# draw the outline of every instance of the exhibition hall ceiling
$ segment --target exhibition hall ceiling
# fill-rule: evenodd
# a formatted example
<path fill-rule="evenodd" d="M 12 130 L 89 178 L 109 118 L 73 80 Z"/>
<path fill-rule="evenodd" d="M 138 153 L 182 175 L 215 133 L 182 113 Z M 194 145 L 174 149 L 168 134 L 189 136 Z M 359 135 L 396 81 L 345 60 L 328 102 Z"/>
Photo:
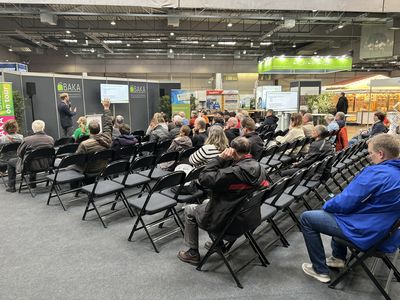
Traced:
<path fill-rule="evenodd" d="M 400 38 L 400 13 L 350 12 L 309 10 L 305 11 L 209 9 L 203 8 L 153 8 L 147 7 L 45 4 L 0 4 L 0 44 L 27 60 L 33 55 L 53 55 L 78 56 L 89 59 L 103 58 L 124 59 L 165 59 L 252 60 L 256 61 L 267 56 L 294 55 L 312 56 L 317 55 L 353 55 L 354 69 L 389 70 L 398 68 L 397 59 Z M 360 44 L 362 32 L 367 27 L 387 30 L 393 41 L 379 41 L 379 36 L 372 39 L 369 44 L 376 48 L 383 42 L 387 54 L 377 57 L 360 59 Z M 387 52 L 388 45 L 395 50 Z"/>

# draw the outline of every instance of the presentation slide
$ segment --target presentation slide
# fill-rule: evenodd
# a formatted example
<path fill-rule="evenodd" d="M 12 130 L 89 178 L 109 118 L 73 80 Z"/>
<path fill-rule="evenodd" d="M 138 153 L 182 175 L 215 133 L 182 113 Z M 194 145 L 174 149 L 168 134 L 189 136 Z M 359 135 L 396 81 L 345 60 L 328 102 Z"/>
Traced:
<path fill-rule="evenodd" d="M 298 93 L 296 92 L 268 92 L 267 95 L 266 108 L 268 109 L 272 109 L 276 111 L 297 111 L 298 107 Z"/>
<path fill-rule="evenodd" d="M 111 103 L 129 103 L 129 94 L 128 85 L 112 84 L 102 84 L 100 85 L 101 95 L 101 99 L 108 98 L 110 99 Z"/>

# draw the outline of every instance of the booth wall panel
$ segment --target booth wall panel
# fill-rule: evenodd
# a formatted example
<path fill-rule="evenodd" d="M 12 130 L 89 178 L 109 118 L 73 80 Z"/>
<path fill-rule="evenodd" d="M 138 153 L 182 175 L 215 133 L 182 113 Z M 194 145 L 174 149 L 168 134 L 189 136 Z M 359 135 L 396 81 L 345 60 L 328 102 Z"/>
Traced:
<path fill-rule="evenodd" d="M 151 119 L 154 113 L 161 111 L 159 110 L 160 104 L 159 85 L 158 83 L 148 83 L 148 87 L 147 92 L 148 90 L 148 95 L 149 111 L 148 109 L 149 115 L 149 119 Z"/>
<path fill-rule="evenodd" d="M 84 85 L 84 97 L 86 110 L 86 114 L 98 114 L 102 112 L 103 112 L 103 107 L 101 103 L 100 90 L 100 84 L 105 83 L 106 83 L 106 80 L 93 80 L 83 79 Z"/>
<path fill-rule="evenodd" d="M 113 104 L 112 107 L 114 116 L 118 115 L 122 115 L 124 118 L 124 122 L 130 126 L 131 128 L 132 126 L 131 121 L 131 117 L 129 111 L 130 111 L 129 104 L 130 103 L 119 103 L 117 104 Z M 128 85 L 128 82 L 126 81 L 112 81 L 107 83 L 111 84 L 115 84 Z"/>

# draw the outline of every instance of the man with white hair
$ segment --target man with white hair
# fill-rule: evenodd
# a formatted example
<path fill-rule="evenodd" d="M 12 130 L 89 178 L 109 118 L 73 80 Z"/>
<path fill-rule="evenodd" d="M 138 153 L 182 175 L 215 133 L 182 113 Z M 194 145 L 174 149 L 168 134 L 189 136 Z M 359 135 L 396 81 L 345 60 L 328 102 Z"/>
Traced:
<path fill-rule="evenodd" d="M 34 150 L 39 148 L 50 147 L 54 147 L 54 139 L 50 136 L 46 135 L 44 131 L 45 127 L 45 123 L 41 120 L 35 120 L 32 124 L 33 135 L 25 137 L 17 150 L 17 158 L 10 159 L 8 162 L 8 188 L 5 190 L 8 192 L 15 192 L 16 172 L 20 172 L 22 169 L 22 165 L 24 156 L 27 150 Z M 32 176 L 31 179 L 34 180 Z"/>
<path fill-rule="evenodd" d="M 124 123 L 124 117 L 121 115 L 117 115 L 114 120 L 112 135 L 112 139 L 114 140 L 115 139 L 121 135 L 120 128 Z"/>
<path fill-rule="evenodd" d="M 180 113 L 179 111 L 179 116 L 181 116 L 182 120 L 182 125 L 189 125 L 189 121 L 187 120 L 185 116 L 185 112 L 181 111 Z"/>
<path fill-rule="evenodd" d="M 179 115 L 175 115 L 172 120 L 173 124 L 175 127 L 170 130 L 169 134 L 171 139 L 172 139 L 176 138 L 179 133 L 181 128 L 183 124 L 183 118 Z"/>

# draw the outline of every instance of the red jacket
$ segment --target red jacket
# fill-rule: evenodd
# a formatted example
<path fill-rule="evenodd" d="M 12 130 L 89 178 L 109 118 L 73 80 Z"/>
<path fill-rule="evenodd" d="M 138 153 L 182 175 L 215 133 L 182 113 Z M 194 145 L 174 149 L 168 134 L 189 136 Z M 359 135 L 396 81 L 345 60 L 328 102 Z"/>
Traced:
<path fill-rule="evenodd" d="M 338 132 L 336 136 L 336 151 L 339 151 L 348 147 L 348 136 L 346 127 L 342 127 Z"/>

